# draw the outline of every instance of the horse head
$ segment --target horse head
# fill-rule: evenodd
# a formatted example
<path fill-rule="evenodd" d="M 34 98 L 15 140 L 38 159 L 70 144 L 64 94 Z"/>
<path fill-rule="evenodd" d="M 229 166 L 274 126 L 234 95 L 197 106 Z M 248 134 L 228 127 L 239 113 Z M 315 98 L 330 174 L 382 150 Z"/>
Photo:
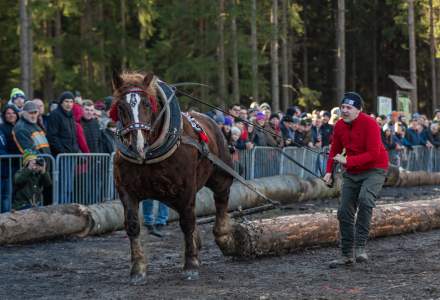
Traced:
<path fill-rule="evenodd" d="M 153 126 L 158 110 L 158 105 L 156 90 L 156 81 L 155 76 L 151 73 L 145 74 L 130 72 L 125 72 L 121 74 L 113 72 L 113 95 L 115 100 L 113 110 L 113 115 L 120 123 L 117 132 L 117 136 L 130 151 L 135 153 L 142 158 L 145 158 L 145 154 L 149 146 L 153 140 Z"/>

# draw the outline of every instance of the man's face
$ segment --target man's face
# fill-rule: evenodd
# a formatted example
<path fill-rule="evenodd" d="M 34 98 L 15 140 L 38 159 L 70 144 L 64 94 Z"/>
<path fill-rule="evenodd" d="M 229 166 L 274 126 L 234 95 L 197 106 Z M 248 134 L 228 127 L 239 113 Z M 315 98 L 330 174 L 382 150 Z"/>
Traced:
<path fill-rule="evenodd" d="M 37 106 L 39 110 L 39 114 L 42 115 L 44 114 L 45 109 L 43 101 L 42 101 L 38 99 L 32 101 L 37 105 Z"/>
<path fill-rule="evenodd" d="M 229 112 L 232 116 L 236 118 L 237 117 L 239 117 L 239 114 L 241 110 L 239 106 L 233 106 L 229 111 Z"/>
<path fill-rule="evenodd" d="M 17 116 L 15 112 L 10 108 L 6 110 L 5 113 L 4 118 L 5 116 L 5 121 L 8 123 L 15 124 L 17 120 Z"/>
<path fill-rule="evenodd" d="M 63 100 L 63 101 L 61 105 L 64 110 L 67 111 L 67 112 L 72 110 L 74 102 L 73 103 L 73 99 L 67 99 Z"/>
<path fill-rule="evenodd" d="M 345 122 L 349 123 L 351 122 L 357 118 L 360 112 L 360 110 L 353 106 L 345 104 L 342 104 L 341 107 L 341 116 Z"/>
<path fill-rule="evenodd" d="M 36 123 L 38 119 L 39 113 L 38 111 L 30 111 L 32 112 L 27 112 L 28 117 L 30 122 L 35 124 Z"/>
<path fill-rule="evenodd" d="M 241 109 L 239 113 L 239 117 L 244 120 L 247 120 L 248 118 L 248 113 L 246 109 Z"/>
<path fill-rule="evenodd" d="M 92 120 L 90 119 L 94 118 L 94 107 L 92 106 L 84 106 L 84 116 L 83 114 L 84 119 L 88 120 Z"/>

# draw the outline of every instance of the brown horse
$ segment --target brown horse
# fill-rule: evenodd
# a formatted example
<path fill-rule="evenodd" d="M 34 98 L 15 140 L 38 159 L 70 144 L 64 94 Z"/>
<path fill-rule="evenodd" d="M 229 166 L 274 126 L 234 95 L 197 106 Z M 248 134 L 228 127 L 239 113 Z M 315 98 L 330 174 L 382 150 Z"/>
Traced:
<path fill-rule="evenodd" d="M 214 192 L 216 211 L 216 220 L 213 231 L 219 248 L 231 242 L 231 224 L 227 213 L 228 201 L 232 177 L 208 160 L 196 144 L 201 145 L 200 136 L 194 129 L 189 119 L 181 114 L 179 106 L 171 87 L 156 79 L 152 74 L 128 73 L 113 74 L 114 101 L 111 115 L 119 121 L 118 137 L 119 141 L 114 161 L 114 172 L 116 187 L 124 207 L 125 217 L 125 228 L 130 240 L 132 265 L 131 272 L 131 282 L 135 284 L 146 282 L 146 261 L 140 239 L 140 225 L 138 210 L 140 201 L 149 198 L 157 199 L 177 211 L 180 216 L 180 227 L 184 234 L 185 243 L 184 274 L 188 279 L 198 278 L 199 261 L 198 254 L 201 243 L 196 225 L 195 206 L 196 192 L 206 185 Z M 228 165 L 233 166 L 225 139 L 215 122 L 208 117 L 198 113 L 191 113 L 191 115 L 205 132 L 209 140 L 202 148 L 215 155 Z M 172 128 L 177 121 L 179 125 Z"/>

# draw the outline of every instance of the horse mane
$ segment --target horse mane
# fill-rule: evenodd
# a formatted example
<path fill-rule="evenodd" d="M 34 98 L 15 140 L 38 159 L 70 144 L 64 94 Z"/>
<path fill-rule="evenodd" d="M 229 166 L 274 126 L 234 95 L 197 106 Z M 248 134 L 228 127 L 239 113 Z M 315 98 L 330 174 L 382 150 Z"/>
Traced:
<path fill-rule="evenodd" d="M 143 72 L 131 71 L 123 71 L 120 75 L 120 76 L 123 81 L 123 85 L 118 89 L 117 93 L 121 94 L 120 93 L 130 87 L 136 86 L 146 90 L 147 95 L 155 97 L 157 97 L 157 91 L 155 87 L 157 81 L 157 77 L 153 75 L 154 76 L 146 88 L 144 85 L 144 79 L 148 74 Z"/>

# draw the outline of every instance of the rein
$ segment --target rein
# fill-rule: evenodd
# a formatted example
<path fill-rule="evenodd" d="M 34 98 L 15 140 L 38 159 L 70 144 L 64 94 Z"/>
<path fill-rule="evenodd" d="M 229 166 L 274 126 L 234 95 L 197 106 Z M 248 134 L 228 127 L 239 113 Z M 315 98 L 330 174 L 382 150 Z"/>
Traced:
<path fill-rule="evenodd" d="M 275 149 L 278 151 L 289 160 L 315 177 L 325 182 L 322 177 L 324 174 L 319 166 L 320 176 L 316 174 L 312 171 L 289 155 L 284 152 L 280 149 L 276 147 Z M 175 89 L 178 93 L 191 99 L 223 113 L 224 114 L 234 117 L 231 114 L 213 105 L 209 104 L 194 96 L 179 89 Z M 264 132 L 268 133 L 275 137 L 282 138 L 279 134 L 270 131 L 257 124 L 253 124 L 248 121 L 241 119 L 242 122 L 255 127 L 259 129 Z M 319 156 L 329 156 L 329 152 L 319 151 L 315 150 L 311 148 L 300 144 L 294 141 L 291 141 L 296 145 L 316 154 Z"/>

